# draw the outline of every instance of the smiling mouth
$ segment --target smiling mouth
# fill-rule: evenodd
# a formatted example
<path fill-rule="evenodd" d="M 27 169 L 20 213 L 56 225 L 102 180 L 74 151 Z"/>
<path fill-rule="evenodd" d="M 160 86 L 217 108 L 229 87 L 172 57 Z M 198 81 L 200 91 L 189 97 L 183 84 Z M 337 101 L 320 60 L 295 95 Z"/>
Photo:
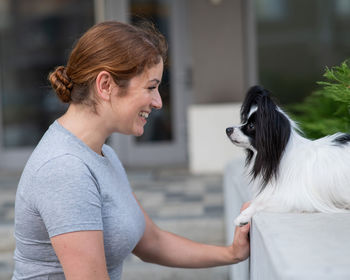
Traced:
<path fill-rule="evenodd" d="M 146 119 L 149 117 L 149 113 L 147 112 L 140 112 L 139 115 L 140 116 Z"/>

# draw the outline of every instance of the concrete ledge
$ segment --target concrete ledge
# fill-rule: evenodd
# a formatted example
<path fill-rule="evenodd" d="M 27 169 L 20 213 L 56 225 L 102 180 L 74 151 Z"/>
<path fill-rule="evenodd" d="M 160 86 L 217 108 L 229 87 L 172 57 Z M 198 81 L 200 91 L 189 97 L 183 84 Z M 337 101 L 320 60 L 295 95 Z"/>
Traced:
<path fill-rule="evenodd" d="M 251 199 L 251 193 L 248 187 L 248 179 L 244 175 L 244 161 L 243 156 L 232 161 L 226 166 L 224 174 L 224 201 L 225 218 L 226 228 L 226 238 L 227 244 L 231 244 L 233 240 L 235 227 L 234 224 L 234 220 L 240 212 L 240 209 L 243 203 Z M 235 265 L 231 265 L 229 271 L 230 279 L 241 280 L 249 280 L 249 259 L 245 261 Z"/>
<path fill-rule="evenodd" d="M 252 223 L 251 242 L 251 269 L 250 271 L 252 280 L 262 279 L 277 280 L 307 280 L 311 279 L 326 280 L 331 280 L 335 279 L 340 280 L 350 279 L 350 214 L 298 213 L 290 213 L 286 214 L 274 213 L 259 213 L 254 216 Z"/>
<path fill-rule="evenodd" d="M 298 213 L 263 213 L 256 214 L 253 218 L 251 229 L 251 259 L 239 264 L 230 266 L 230 279 L 237 280 L 307 280 L 311 279 L 324 280 L 341 280 L 350 279 L 350 214 Z M 243 174 L 244 159 L 236 159 L 228 164 L 225 170 L 224 180 L 226 230 L 227 242 L 231 244 L 234 232 L 233 220 L 238 214 L 243 202 L 250 200 L 251 196 L 247 185 L 248 180 Z"/>

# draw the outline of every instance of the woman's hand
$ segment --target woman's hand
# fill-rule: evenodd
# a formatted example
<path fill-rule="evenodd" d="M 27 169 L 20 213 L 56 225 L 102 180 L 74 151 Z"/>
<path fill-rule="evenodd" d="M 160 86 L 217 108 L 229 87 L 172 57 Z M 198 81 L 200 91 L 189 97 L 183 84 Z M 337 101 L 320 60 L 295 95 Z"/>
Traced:
<path fill-rule="evenodd" d="M 144 235 L 134 250 L 133 253 L 144 261 L 173 267 L 192 268 L 204 268 L 223 265 L 227 265 L 241 261 L 245 259 L 249 256 L 249 240 L 248 235 L 249 229 L 249 225 L 236 229 L 236 232 L 233 245 L 227 246 L 221 246 L 209 245 L 193 241 L 160 229 L 153 222 L 144 210 L 140 204 L 141 209 L 143 210 L 146 222 L 146 227 Z M 242 206 L 246 208 L 249 204 Z"/>
<path fill-rule="evenodd" d="M 237 226 L 235 230 L 234 238 L 233 243 L 231 246 L 234 262 L 235 263 L 242 261 L 248 258 L 250 254 L 250 238 L 249 234 L 250 228 L 250 223 L 240 227 Z M 240 210 L 241 212 L 245 209 L 250 205 L 250 202 L 245 202 Z"/>

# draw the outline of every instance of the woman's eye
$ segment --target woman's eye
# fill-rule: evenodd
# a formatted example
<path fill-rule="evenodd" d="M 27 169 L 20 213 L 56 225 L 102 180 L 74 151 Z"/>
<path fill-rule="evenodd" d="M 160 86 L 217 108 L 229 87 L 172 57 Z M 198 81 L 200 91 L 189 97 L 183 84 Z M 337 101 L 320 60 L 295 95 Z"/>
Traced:
<path fill-rule="evenodd" d="M 155 87 L 149 87 L 148 90 L 152 91 L 153 90 L 157 88 Z"/>

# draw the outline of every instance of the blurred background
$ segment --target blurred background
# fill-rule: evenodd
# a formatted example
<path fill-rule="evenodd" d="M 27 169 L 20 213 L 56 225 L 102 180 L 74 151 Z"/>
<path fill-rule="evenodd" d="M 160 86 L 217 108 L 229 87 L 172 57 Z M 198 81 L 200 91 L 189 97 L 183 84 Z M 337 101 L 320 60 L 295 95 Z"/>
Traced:
<path fill-rule="evenodd" d="M 338 65 L 350 56 L 350 0 L 244 0 L 177 0 L 44 0 L 0 0 L 0 165 L 21 168 L 35 145 L 49 125 L 66 109 L 58 100 L 47 83 L 47 75 L 56 65 L 65 65 L 72 46 L 78 37 L 96 22 L 112 19 L 128 22 L 135 22 L 139 16 L 153 21 L 169 41 L 169 55 L 162 83 L 161 93 L 164 101 L 164 109 L 152 114 L 144 135 L 140 138 L 115 136 L 110 139 L 111 144 L 120 151 L 119 155 L 126 166 L 161 165 L 187 165 L 189 160 L 187 112 L 191 106 L 203 104 L 209 105 L 242 101 L 245 92 L 249 86 L 259 83 L 270 89 L 283 105 L 299 102 L 317 88 L 316 81 L 320 79 L 326 66 Z"/>
<path fill-rule="evenodd" d="M 173 178 L 182 178 L 180 182 L 201 178 L 198 174 L 204 174 L 209 187 L 203 186 L 195 201 L 209 200 L 216 194 L 215 203 L 211 205 L 216 209 L 215 219 L 223 219 L 220 196 L 221 177 L 227 160 L 235 155 L 227 150 L 232 148 L 229 143 L 221 145 L 218 141 L 226 141 L 224 129 L 238 119 L 239 106 L 247 89 L 251 86 L 258 83 L 271 90 L 282 105 L 289 106 L 301 102 L 319 87 L 315 82 L 321 79 L 326 66 L 338 65 L 350 57 L 350 0 L 117 0 L 0 0 L 0 205 L 1 223 L 6 226 L 0 236 L 8 236 L 13 222 L 13 199 L 20 172 L 33 149 L 50 124 L 65 111 L 66 107 L 58 101 L 47 80 L 48 73 L 59 65 L 65 65 L 74 42 L 90 27 L 99 21 L 112 20 L 134 23 L 143 18 L 151 20 L 167 38 L 169 45 L 169 53 L 160 90 L 164 105 L 163 109 L 151 114 L 143 136 L 139 138 L 115 134 L 110 137 L 109 143 L 117 152 L 122 161 L 134 177 L 137 187 L 142 178 L 149 181 L 148 187 L 157 179 L 174 189 Z M 187 197 L 171 195 L 171 191 L 162 196 L 178 204 L 192 201 Z M 220 242 L 224 242 L 223 224 L 216 226 Z M 4 241 L 0 248 L 12 248 L 11 242 Z M 190 215 L 191 208 L 182 215 Z M 175 170 L 175 174 L 167 171 L 158 170 Z M 2 267 L 0 258 L 0 272 Z"/>

